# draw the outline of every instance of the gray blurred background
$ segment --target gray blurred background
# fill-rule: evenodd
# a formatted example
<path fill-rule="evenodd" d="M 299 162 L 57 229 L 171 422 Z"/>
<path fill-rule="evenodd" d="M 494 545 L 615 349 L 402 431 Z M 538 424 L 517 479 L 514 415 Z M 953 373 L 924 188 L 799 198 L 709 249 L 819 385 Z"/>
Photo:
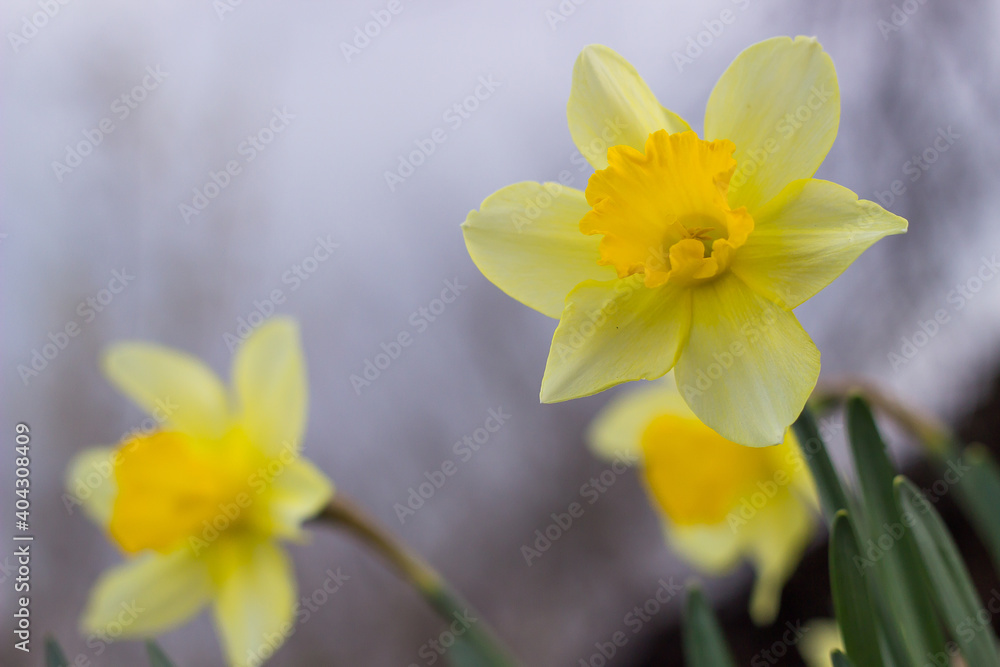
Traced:
<path fill-rule="evenodd" d="M 582 431 L 611 393 L 556 406 L 538 405 L 537 394 L 554 322 L 509 299 L 480 275 L 465 250 L 458 224 L 492 191 L 518 180 L 555 180 L 563 169 L 584 189 L 590 170 L 581 170 L 564 118 L 573 62 L 583 46 L 596 42 L 614 47 L 634 64 L 664 104 L 701 129 L 705 101 L 718 76 L 742 48 L 772 35 L 816 34 L 837 64 L 843 100 L 840 134 L 820 174 L 872 199 L 898 181 L 905 191 L 882 201 L 911 222 L 909 235 L 882 240 L 829 288 L 796 312 L 823 352 L 823 378 L 861 372 L 950 420 L 965 413 L 995 375 L 1000 339 L 1000 278 L 967 297 L 955 296 L 1000 249 L 998 221 L 998 4 L 989 0 L 897 2 L 839 2 L 752 0 L 695 2 L 524 0 L 484 3 L 400 0 L 401 11 L 355 54 L 343 50 L 388 2 L 198 2 L 50 1 L 51 18 L 32 20 L 47 4 L 40 0 L 10 0 L 3 5 L 3 187 L 0 244 L 4 343 L 2 432 L 9 444 L 17 420 L 32 425 L 35 547 L 33 605 L 36 652 L 42 631 L 54 632 L 79 665 L 139 665 L 140 645 L 121 642 L 99 655 L 75 629 L 90 585 L 120 555 L 80 513 L 68 514 L 60 498 L 66 462 L 86 446 L 114 442 L 144 419 L 97 372 L 98 351 L 115 339 L 148 339 L 190 351 L 226 375 L 232 357 L 226 338 L 280 289 L 276 311 L 300 320 L 311 374 L 311 413 L 305 453 L 350 494 L 444 572 L 529 665 L 578 665 L 623 625 L 624 614 L 654 594 L 662 577 L 683 581 L 691 571 L 668 553 L 636 476 L 627 472 L 540 558 L 527 565 L 519 549 L 580 495 L 580 486 L 605 469 L 583 446 Z M 322 585 L 326 568 L 339 566 L 350 579 L 268 664 L 425 665 L 418 651 L 443 628 L 411 590 L 348 538 L 318 530 L 310 546 L 291 547 L 303 595 Z M 453 454 L 452 444 L 481 427 L 492 407 L 512 416 L 413 516 L 401 522 L 392 508 Z M 161 640 L 179 665 L 218 665 L 222 657 L 207 613 Z M 355 391 L 349 379 L 403 330 L 415 340 L 371 385 Z M 679 601 L 666 606 L 611 662 L 632 665 L 681 611 Z M 384 175 L 438 127 L 448 136 L 415 172 L 391 190 Z M 81 330 L 37 376 L 24 381 L 16 369 L 74 321 Z M 683 69 L 674 60 L 726 9 L 736 17 Z M 195 216 L 181 212 L 230 160 L 241 169 Z M 53 167 L 106 118 L 114 129 L 70 170 Z M 941 309 L 948 319 L 904 365 L 889 361 Z M 447 280 L 467 287 L 433 322 L 415 324 Z M 744 569 L 711 588 L 721 606 L 745 593 L 750 572 Z M 466 118 L 446 113 L 474 92 L 481 77 L 500 83 Z M 949 129 L 958 138 L 915 175 L 908 163 Z M 0 647 L 2 665 L 41 665 L 40 652 L 26 658 L 6 639 Z M 116 270 L 134 278 L 97 311 L 86 299 L 100 299 Z M 276 110 L 286 119 L 262 151 L 243 143 L 271 124 Z M 0 457 L 4 508 L 11 507 L 12 455 Z M 10 638 L 11 577 L 4 576 L 4 636 Z M 326 261 L 315 260 L 318 239 L 338 247 Z M 119 99 L 144 81 L 131 109 Z"/>

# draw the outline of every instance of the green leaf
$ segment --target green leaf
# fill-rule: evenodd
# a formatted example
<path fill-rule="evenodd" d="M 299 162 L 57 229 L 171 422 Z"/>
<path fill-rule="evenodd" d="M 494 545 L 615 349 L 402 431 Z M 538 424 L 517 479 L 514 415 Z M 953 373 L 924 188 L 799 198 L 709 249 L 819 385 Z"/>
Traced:
<path fill-rule="evenodd" d="M 461 637 L 458 637 L 453 645 L 449 650 L 447 656 L 448 664 L 454 667 L 468 667 L 476 664 L 477 656 L 477 650 Z"/>
<path fill-rule="evenodd" d="M 447 662 L 452 667 L 513 667 L 516 663 L 505 655 L 499 653 L 488 643 L 483 641 L 483 638 L 472 632 L 467 632 L 457 636 L 453 645 L 448 649 Z"/>
<path fill-rule="evenodd" d="M 146 643 L 146 647 L 149 660 L 151 667 L 173 667 L 173 663 L 168 658 L 163 650 L 158 645 L 155 641 L 149 640 Z"/>
<path fill-rule="evenodd" d="M 692 586 L 689 590 L 684 612 L 683 645 L 687 667 L 736 667 L 715 615 L 700 589 Z"/>
<path fill-rule="evenodd" d="M 854 517 L 856 523 L 871 525 L 877 532 L 883 522 L 898 520 L 899 516 L 893 489 L 893 483 L 895 472 L 870 410 L 861 398 L 853 397 L 847 402 L 847 417 L 848 437 L 855 463 L 860 487 L 862 506 L 867 516 L 863 517 Z"/>
<path fill-rule="evenodd" d="M 793 425 L 802 453 L 811 471 L 816 484 L 824 514 L 831 525 L 838 511 L 848 509 L 847 496 L 827 451 L 826 446 L 820 434 L 813 414 L 807 406 Z"/>
<path fill-rule="evenodd" d="M 949 473 L 961 477 L 956 486 L 958 503 L 991 555 L 995 571 L 1000 575 L 1000 511 L 1000 470 L 987 449 L 981 445 L 971 445 L 965 449 L 964 458 L 943 460 L 946 482 Z"/>
<path fill-rule="evenodd" d="M 920 664 L 927 655 L 944 651 L 945 643 L 928 589 L 927 578 L 910 530 L 902 523 L 902 512 L 898 505 L 893 488 L 894 469 L 870 409 L 864 399 L 853 397 L 847 401 L 847 423 L 849 440 L 859 481 L 861 514 L 853 516 L 863 543 L 861 547 L 866 564 L 862 574 L 870 574 L 873 596 L 888 650 L 899 662 Z"/>
<path fill-rule="evenodd" d="M 867 581 L 859 564 L 862 562 L 853 525 L 846 510 L 841 510 L 835 516 L 831 531 L 829 551 L 830 578 L 836 617 L 847 653 L 853 661 L 866 667 L 882 667 L 884 663 L 881 656 L 878 631 L 879 623 L 874 610 Z"/>
<path fill-rule="evenodd" d="M 517 662 L 507 654 L 506 650 L 492 634 L 478 613 L 469 611 L 469 605 L 439 582 L 418 589 L 425 599 L 442 617 L 450 620 L 462 618 L 468 614 L 475 619 L 456 640 L 448 653 L 450 664 L 454 667 L 513 667 Z"/>
<path fill-rule="evenodd" d="M 475 633 L 468 632 L 456 637 L 455 643 L 447 650 L 448 663 L 453 667 L 513 667 L 515 663 L 505 655 L 499 653 L 479 635 Z"/>
<path fill-rule="evenodd" d="M 886 667 L 905 667 L 911 663 L 909 655 L 914 646 L 908 646 L 899 626 L 899 620 L 888 601 L 888 597 L 882 588 L 869 582 L 869 590 L 876 616 L 879 622 L 878 628 L 882 641 L 882 654 Z M 873 576 L 869 578 L 873 581 L 877 578 Z"/>
<path fill-rule="evenodd" d="M 60 646 L 55 638 L 51 636 L 47 636 L 44 640 L 45 658 L 46 667 L 68 667 L 68 661 Z"/>
<path fill-rule="evenodd" d="M 1000 667 L 995 637 L 989 623 L 983 625 L 976 619 L 984 607 L 972 584 L 969 574 L 952 539 L 939 515 L 914 485 L 903 477 L 897 477 L 895 490 L 906 521 L 913 524 L 913 535 L 931 582 L 931 590 L 952 637 L 957 641 L 968 664 L 977 667 Z"/>
<path fill-rule="evenodd" d="M 833 667 L 854 667 L 854 663 L 843 653 L 840 650 L 834 649 L 831 654 L 831 659 Z"/>

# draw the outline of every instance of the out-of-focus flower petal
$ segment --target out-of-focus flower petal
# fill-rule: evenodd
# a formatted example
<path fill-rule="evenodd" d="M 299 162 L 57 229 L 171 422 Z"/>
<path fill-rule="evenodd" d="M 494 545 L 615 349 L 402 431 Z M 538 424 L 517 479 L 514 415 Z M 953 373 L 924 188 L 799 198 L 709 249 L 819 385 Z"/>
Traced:
<path fill-rule="evenodd" d="M 124 394 L 161 423 L 164 429 L 181 431 L 190 435 L 207 439 L 217 439 L 222 437 L 230 425 L 230 410 L 227 390 L 215 373 L 196 358 L 185 353 L 158 345 L 138 342 L 121 342 L 109 347 L 103 356 L 103 370 L 111 382 Z"/>
<path fill-rule="evenodd" d="M 230 665 L 246 665 L 255 656 L 267 658 L 283 643 L 293 626 L 296 585 L 288 557 L 278 545 L 269 541 L 252 542 L 231 540 L 212 549 L 210 560 L 212 575 L 217 591 L 214 604 L 214 616 Z"/>
<path fill-rule="evenodd" d="M 206 564 L 195 558 L 185 548 L 168 555 L 148 554 L 137 557 L 107 571 L 99 578 L 92 591 L 81 621 L 84 633 L 118 638 L 152 637 L 192 617 L 206 604 L 213 592 Z"/>
<path fill-rule="evenodd" d="M 273 317 L 258 328 L 243 344 L 237 352 L 233 368 L 233 384 L 239 407 L 239 422 L 253 442 L 267 454 L 273 456 L 283 451 L 297 452 L 306 426 L 308 399 L 306 372 L 298 326 L 294 320 L 284 317 Z"/>

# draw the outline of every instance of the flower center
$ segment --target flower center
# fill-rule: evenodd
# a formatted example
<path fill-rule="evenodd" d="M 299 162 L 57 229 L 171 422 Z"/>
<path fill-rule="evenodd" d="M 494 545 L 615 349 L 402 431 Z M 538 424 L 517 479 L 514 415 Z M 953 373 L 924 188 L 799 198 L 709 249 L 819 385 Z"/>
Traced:
<path fill-rule="evenodd" d="M 251 509 L 249 488 L 253 470 L 262 458 L 249 444 L 241 431 L 234 430 L 220 442 L 203 442 L 180 433 L 160 432 L 134 438 L 124 444 L 119 450 L 114 473 L 118 489 L 108 530 L 125 552 L 136 552 L 148 548 L 167 553 L 188 537 L 196 537 L 207 542 L 242 522 Z"/>
<path fill-rule="evenodd" d="M 727 196 L 730 179 L 735 171 L 734 144 L 728 140 L 703 141 L 692 131 L 673 134 L 660 130 L 648 136 L 644 154 L 626 145 L 614 146 L 608 150 L 609 167 L 593 174 L 586 189 L 586 199 L 593 209 L 579 221 L 583 234 L 602 234 L 599 263 L 614 266 L 620 278 L 642 272 L 646 286 L 656 287 L 670 280 L 690 284 L 714 278 L 729 268 L 735 249 L 744 243 L 753 229 L 753 220 L 744 207 L 734 210 L 729 207 Z"/>

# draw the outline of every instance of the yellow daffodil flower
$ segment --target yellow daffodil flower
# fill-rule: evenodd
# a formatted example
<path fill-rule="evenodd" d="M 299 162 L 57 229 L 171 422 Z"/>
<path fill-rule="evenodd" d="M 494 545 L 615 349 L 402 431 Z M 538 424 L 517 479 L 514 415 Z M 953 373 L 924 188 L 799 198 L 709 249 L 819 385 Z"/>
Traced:
<path fill-rule="evenodd" d="M 485 276 L 513 298 L 558 320 L 540 391 L 542 402 L 556 402 L 589 395 L 626 381 L 659 378 L 674 368 L 685 400 L 700 420 L 728 439 L 747 446 L 779 444 L 817 382 L 821 355 L 791 311 L 831 282 L 877 239 L 906 231 L 907 222 L 835 183 L 812 178 L 834 142 L 839 123 L 840 97 L 834 64 L 815 39 L 778 37 L 761 42 L 744 50 L 721 76 L 707 103 L 703 136 L 698 136 L 682 118 L 661 106 L 634 67 L 606 46 L 587 46 L 576 61 L 567 113 L 572 139 L 596 171 L 583 192 L 555 183 L 522 182 L 500 189 L 469 214 L 462 228 L 470 256 Z"/>
<path fill-rule="evenodd" d="M 601 457 L 635 463 L 640 468 L 645 487 L 661 519 L 667 541 L 683 557 L 700 570 L 713 574 L 729 572 L 745 558 L 753 563 L 757 576 L 750 604 L 751 617 L 760 624 L 772 621 L 778 611 L 781 589 L 794 570 L 816 527 L 816 497 L 812 480 L 790 428 L 782 444 L 765 448 L 748 448 L 729 441 L 699 421 L 680 396 L 671 375 L 661 381 L 615 398 L 597 417 L 587 433 L 590 446 Z"/>
<path fill-rule="evenodd" d="M 301 523 L 317 513 L 334 491 L 325 475 L 298 455 L 307 417 L 307 382 L 297 325 L 288 319 L 274 318 L 255 331 L 238 350 L 234 361 L 231 392 L 209 368 L 187 354 L 146 343 L 123 343 L 112 346 L 103 359 L 103 370 L 114 385 L 142 408 L 164 420 L 160 430 L 130 438 L 116 448 L 94 448 L 79 455 L 67 474 L 69 491 L 106 470 L 107 476 L 82 502 L 84 509 L 128 556 L 127 562 L 104 573 L 95 585 L 81 622 L 84 633 L 114 637 L 152 637 L 180 624 L 211 602 L 229 665 L 260 665 L 293 630 L 296 588 L 290 561 L 277 540 L 303 538 Z"/>

